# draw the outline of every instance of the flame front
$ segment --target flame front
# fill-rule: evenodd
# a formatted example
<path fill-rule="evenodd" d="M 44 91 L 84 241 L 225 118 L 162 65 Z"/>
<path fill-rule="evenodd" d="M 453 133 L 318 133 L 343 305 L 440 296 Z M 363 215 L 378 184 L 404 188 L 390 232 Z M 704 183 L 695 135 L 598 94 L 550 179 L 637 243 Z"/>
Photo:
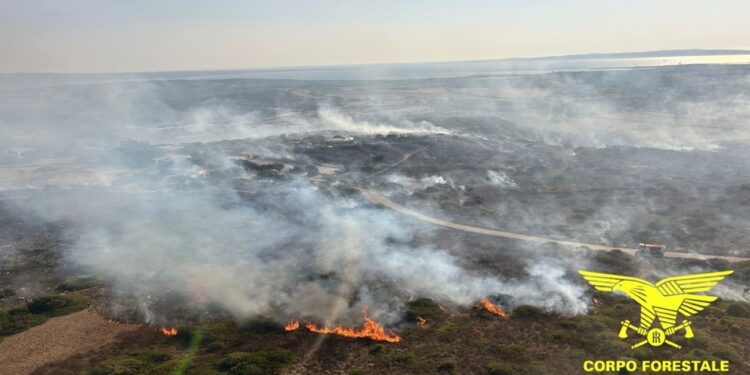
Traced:
<path fill-rule="evenodd" d="M 418 326 L 423 329 L 426 327 L 426 320 L 423 318 L 418 316 L 416 317 Z"/>
<path fill-rule="evenodd" d="M 167 336 L 173 336 L 177 335 L 177 329 L 173 328 L 161 328 L 160 331 L 163 334 Z"/>
<path fill-rule="evenodd" d="M 299 321 L 292 320 L 285 325 L 285 330 L 288 331 L 293 331 L 299 328 L 300 326 L 300 325 Z"/>
<path fill-rule="evenodd" d="M 480 303 L 487 311 L 504 318 L 508 318 L 509 314 L 501 307 L 493 304 L 486 298 L 485 298 L 480 301 Z"/>
<path fill-rule="evenodd" d="M 378 341 L 383 341 L 395 343 L 401 341 L 401 338 L 397 335 L 393 333 L 385 331 L 383 327 L 379 326 L 375 320 L 367 316 L 367 306 L 362 309 L 364 316 L 364 323 L 362 327 L 358 329 L 350 328 L 346 328 L 338 325 L 332 328 L 323 327 L 319 327 L 313 323 L 307 323 L 306 328 L 313 332 L 323 334 L 332 334 L 354 338 L 367 338 Z"/>

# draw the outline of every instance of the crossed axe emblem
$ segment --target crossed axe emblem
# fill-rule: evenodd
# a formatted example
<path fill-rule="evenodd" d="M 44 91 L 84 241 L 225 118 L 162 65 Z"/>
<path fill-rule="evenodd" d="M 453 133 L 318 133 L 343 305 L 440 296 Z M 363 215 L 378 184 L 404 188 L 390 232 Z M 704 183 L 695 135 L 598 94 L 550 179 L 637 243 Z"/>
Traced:
<path fill-rule="evenodd" d="M 629 320 L 625 320 L 621 322 L 621 328 L 618 337 L 622 339 L 628 338 L 628 328 L 634 331 L 645 338 L 645 339 L 631 346 L 631 349 L 635 349 L 648 343 L 654 346 L 660 346 L 666 343 L 666 344 L 678 349 L 681 349 L 680 345 L 668 339 L 668 337 L 681 330 L 685 330 L 685 338 L 690 338 L 694 337 L 690 321 L 684 320 L 680 325 L 667 328 L 663 330 L 659 328 L 653 328 L 649 330 L 631 324 Z"/>

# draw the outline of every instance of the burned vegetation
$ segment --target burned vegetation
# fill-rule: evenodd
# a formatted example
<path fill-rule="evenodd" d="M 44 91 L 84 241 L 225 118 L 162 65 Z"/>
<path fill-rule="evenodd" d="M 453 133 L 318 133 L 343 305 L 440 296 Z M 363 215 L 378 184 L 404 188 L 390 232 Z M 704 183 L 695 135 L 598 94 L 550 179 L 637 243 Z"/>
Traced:
<path fill-rule="evenodd" d="M 132 92 L 146 95 L 133 118 L 104 120 L 92 142 L 70 149 L 33 145 L 3 156 L 4 187 L 0 202 L 0 302 L 0 336 L 13 342 L 52 323 L 95 316 L 97 329 L 114 329 L 100 347 L 52 359 L 32 369 L 34 374 L 538 374 L 577 373 L 584 358 L 730 359 L 733 373 L 748 373 L 750 318 L 748 303 L 750 219 L 750 162 L 743 124 L 747 119 L 746 106 L 718 117 L 749 83 L 747 67 L 691 67 L 636 70 L 369 82 L 218 79 L 122 83 Z M 593 292 L 577 272 L 583 268 L 655 280 L 668 275 L 735 269 L 735 274 L 716 292 L 722 299 L 694 318 L 695 339 L 675 338 L 684 350 L 644 347 L 632 352 L 615 332 L 621 321 L 638 315 L 638 306 L 623 297 Z M 79 99 L 102 113 L 76 113 L 58 120 L 84 139 L 91 130 L 72 126 L 117 112 L 104 94 L 113 87 L 104 84 L 73 88 L 23 89 L 13 95 L 31 100 L 53 100 L 76 105 Z M 640 242 L 667 250 L 634 257 Z M 730 87 L 711 96 L 706 87 Z M 120 128 L 126 121 L 136 121 L 138 126 Z"/>

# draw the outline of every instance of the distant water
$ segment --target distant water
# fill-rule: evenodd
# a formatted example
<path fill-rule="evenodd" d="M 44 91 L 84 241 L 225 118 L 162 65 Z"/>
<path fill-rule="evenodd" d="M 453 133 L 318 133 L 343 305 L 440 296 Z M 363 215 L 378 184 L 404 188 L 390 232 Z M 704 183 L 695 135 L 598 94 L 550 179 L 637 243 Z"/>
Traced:
<path fill-rule="evenodd" d="M 510 75 L 544 73 L 560 71 L 577 71 L 611 69 L 623 69 L 691 64 L 750 64 L 750 54 L 745 55 L 723 55 L 667 57 L 592 59 L 562 59 L 558 60 L 546 59 L 501 60 L 469 62 L 433 63 L 417 64 L 392 64 L 361 66 L 321 67 L 294 69 L 221 72 L 205 73 L 183 78 L 197 79 L 214 78 L 241 78 L 319 80 L 392 80 L 461 77 L 479 75 Z"/>
<path fill-rule="evenodd" d="M 750 54 L 729 54 L 727 55 L 709 55 L 626 58 L 583 58 L 569 57 L 534 59 L 518 59 L 464 62 L 387 64 L 275 69 L 260 69 L 213 71 L 168 72 L 107 74 L 0 74 L 0 88 L 4 88 L 57 84 L 73 84 L 180 79 L 200 80 L 205 79 L 281 79 L 304 80 L 394 80 L 460 77 L 483 75 L 509 75 L 532 74 L 567 71 L 579 71 L 625 69 L 696 64 L 750 64 Z"/>

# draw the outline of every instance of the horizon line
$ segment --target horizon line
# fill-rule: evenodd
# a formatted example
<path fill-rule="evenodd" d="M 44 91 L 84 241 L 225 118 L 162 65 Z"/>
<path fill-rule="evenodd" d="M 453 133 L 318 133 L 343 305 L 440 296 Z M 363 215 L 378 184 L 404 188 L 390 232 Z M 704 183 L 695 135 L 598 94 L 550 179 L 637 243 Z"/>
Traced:
<path fill-rule="evenodd" d="M 642 58 L 692 56 L 750 55 L 750 49 L 715 49 L 693 48 L 691 49 L 676 49 L 609 52 L 598 52 L 522 57 L 510 57 L 464 60 L 412 60 L 408 61 L 332 64 L 292 65 L 245 67 L 227 68 L 208 68 L 129 71 L 74 72 L 32 71 L 0 72 L 0 75 L 113 75 L 174 73 L 253 71 L 288 71 L 314 69 L 321 70 L 354 67 L 370 67 L 396 65 L 439 64 L 464 63 L 477 63 L 513 61 L 519 61 L 581 59 L 595 60 L 621 57 Z"/>

